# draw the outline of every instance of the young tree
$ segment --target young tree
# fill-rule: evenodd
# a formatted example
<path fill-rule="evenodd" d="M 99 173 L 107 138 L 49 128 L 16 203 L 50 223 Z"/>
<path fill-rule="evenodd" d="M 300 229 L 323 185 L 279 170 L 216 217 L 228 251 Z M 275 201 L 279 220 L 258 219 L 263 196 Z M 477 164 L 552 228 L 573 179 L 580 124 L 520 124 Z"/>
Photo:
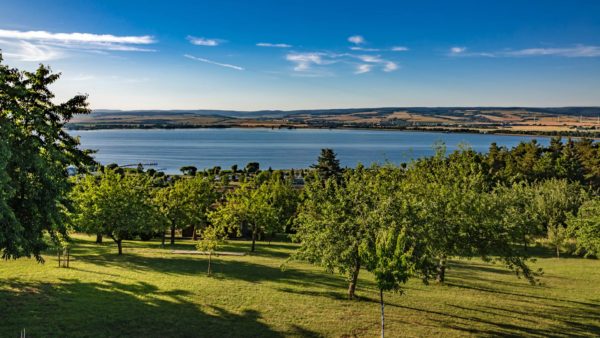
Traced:
<path fill-rule="evenodd" d="M 586 257 L 591 256 L 600 257 L 600 198 L 595 198 L 584 203 L 580 208 L 577 217 L 570 217 L 568 221 L 567 221 L 569 233 L 576 239 L 576 244 L 578 253 L 583 253 Z"/>
<path fill-rule="evenodd" d="M 57 104 L 53 102 L 54 96 L 48 87 L 59 79 L 59 74 L 53 74 L 47 66 L 41 66 L 34 72 L 19 71 L 2 64 L 2 57 L 0 54 L 0 249 L 3 259 L 34 256 L 38 261 L 44 261 L 39 253 L 47 247 L 44 236 L 47 232 L 53 239 L 66 235 L 67 212 L 70 207 L 68 196 L 71 186 L 68 180 L 66 168 L 71 165 L 82 168 L 93 163 L 87 152 L 78 149 L 79 142 L 62 128 L 75 114 L 89 114 L 86 95 L 78 95 L 63 103 Z"/>
<path fill-rule="evenodd" d="M 201 239 L 197 242 L 196 246 L 197 250 L 207 252 L 209 257 L 208 264 L 208 269 L 207 273 L 209 277 L 212 275 L 211 265 L 212 255 L 216 253 L 219 245 L 223 242 L 225 236 L 219 228 L 215 227 L 206 227 L 202 232 Z"/>
<path fill-rule="evenodd" d="M 122 241 L 136 233 L 147 231 L 154 228 L 157 217 L 157 211 L 151 202 L 150 182 L 147 176 L 138 174 L 122 175 L 110 170 L 106 170 L 103 174 L 98 177 L 88 175 L 79 182 L 71 195 L 75 205 L 75 212 L 73 219 L 77 226 L 87 232 L 94 234 L 101 233 L 111 238 L 118 245 L 118 254 L 122 255 Z"/>

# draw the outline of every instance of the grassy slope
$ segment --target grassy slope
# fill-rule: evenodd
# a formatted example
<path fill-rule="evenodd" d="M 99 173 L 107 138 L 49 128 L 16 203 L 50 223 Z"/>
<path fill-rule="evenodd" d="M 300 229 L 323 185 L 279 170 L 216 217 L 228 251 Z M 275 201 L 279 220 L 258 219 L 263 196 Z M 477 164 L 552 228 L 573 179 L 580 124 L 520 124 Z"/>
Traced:
<path fill-rule="evenodd" d="M 320 268 L 300 263 L 291 263 L 284 272 L 279 268 L 294 246 L 286 243 L 259 244 L 257 255 L 241 257 L 219 257 L 214 262 L 215 278 L 206 277 L 206 257 L 190 255 L 172 255 L 154 242 L 126 242 L 124 256 L 118 257 L 112 244 L 94 245 L 91 238 L 80 236 L 77 240 L 70 269 L 57 268 L 55 258 L 47 255 L 43 265 L 32 260 L 0 261 L 0 337 L 15 337 L 25 327 L 29 336 L 131 336 L 162 337 L 193 336 L 216 337 L 351 336 L 377 337 L 379 328 L 378 296 L 370 275 L 362 272 L 358 293 L 362 297 L 357 301 L 344 300 L 346 284 L 342 277 L 324 273 Z M 535 265 L 545 270 L 542 286 L 531 286 L 500 267 L 476 260 L 452 262 L 446 285 L 423 285 L 417 281 L 408 283 L 405 295 L 386 294 L 387 336 L 462 336 L 466 335 L 567 336 L 600 336 L 600 260 L 540 258 Z M 248 250 L 248 242 L 237 242 L 222 250 Z M 178 245 L 177 249 L 194 249 L 190 241 Z"/>

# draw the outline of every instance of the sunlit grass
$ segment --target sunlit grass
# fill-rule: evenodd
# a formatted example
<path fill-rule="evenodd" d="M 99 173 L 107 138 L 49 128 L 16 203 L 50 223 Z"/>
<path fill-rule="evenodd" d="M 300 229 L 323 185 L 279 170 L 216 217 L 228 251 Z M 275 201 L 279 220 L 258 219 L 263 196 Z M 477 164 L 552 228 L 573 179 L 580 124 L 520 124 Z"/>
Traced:
<path fill-rule="evenodd" d="M 345 300 L 346 282 L 342 277 L 325 273 L 320 268 L 297 262 L 289 263 L 282 271 L 281 266 L 296 245 L 284 242 L 258 243 L 256 254 L 244 256 L 220 256 L 213 260 L 213 277 L 206 277 L 207 261 L 205 256 L 170 254 L 171 247 L 162 248 L 159 242 L 130 241 L 125 244 L 123 257 L 116 255 L 116 247 L 111 243 L 96 245 L 91 237 L 77 235 L 70 268 L 59 268 L 55 257 L 47 254 L 45 265 L 30 259 L 0 262 L 0 337 L 15 337 L 25 328 L 30 337 L 100 336 L 126 336 L 163 337 L 190 336 L 220 337 L 347 336 L 373 337 L 379 334 L 378 295 L 370 275 L 362 271 L 358 290 L 359 300 Z M 501 267 L 476 260 L 452 261 L 445 285 L 424 285 L 415 280 L 408 284 L 404 295 L 386 294 L 387 333 L 389 337 L 414 336 L 514 335 L 521 336 L 600 336 L 600 261 L 575 258 L 551 259 L 551 251 L 538 250 L 541 257 L 534 266 L 545 270 L 541 286 L 532 286 Z M 234 241 L 219 250 L 228 251 L 249 251 L 249 242 Z M 179 241 L 175 249 L 194 250 L 192 241 Z"/>

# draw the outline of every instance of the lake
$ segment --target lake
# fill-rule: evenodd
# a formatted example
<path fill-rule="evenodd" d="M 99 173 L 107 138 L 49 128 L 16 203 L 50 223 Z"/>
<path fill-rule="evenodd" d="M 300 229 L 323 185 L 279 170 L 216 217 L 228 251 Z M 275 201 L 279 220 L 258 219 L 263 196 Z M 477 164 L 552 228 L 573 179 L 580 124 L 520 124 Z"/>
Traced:
<path fill-rule="evenodd" d="M 434 153 L 433 145 L 443 141 L 449 151 L 455 150 L 462 144 L 467 145 L 477 151 L 486 152 L 491 142 L 510 147 L 514 146 L 523 141 L 537 139 L 543 144 L 547 144 L 549 139 L 542 137 L 426 132 L 323 129 L 260 129 L 230 128 L 228 129 L 124 129 L 110 130 L 68 131 L 73 135 L 80 136 L 83 148 L 98 150 L 94 158 L 102 164 L 117 163 L 121 165 L 134 165 L 138 163 L 158 163 L 150 168 L 178 174 L 180 166 L 193 165 L 201 169 L 217 166 L 228 169 L 235 163 L 241 168 L 249 162 L 259 162 L 262 169 L 270 167 L 274 169 L 306 168 L 315 163 L 321 148 L 332 148 L 337 153 L 342 166 L 352 167 L 359 163 L 368 164 L 388 161 L 397 164 Z"/>

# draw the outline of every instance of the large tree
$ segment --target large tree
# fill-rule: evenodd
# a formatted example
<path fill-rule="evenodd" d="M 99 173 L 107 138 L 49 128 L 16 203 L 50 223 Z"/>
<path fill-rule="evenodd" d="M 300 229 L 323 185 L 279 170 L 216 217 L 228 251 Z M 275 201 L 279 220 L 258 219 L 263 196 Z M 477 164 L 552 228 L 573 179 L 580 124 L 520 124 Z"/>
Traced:
<path fill-rule="evenodd" d="M 293 257 L 301 259 L 323 266 L 328 272 L 337 272 L 345 276 L 348 280 L 348 299 L 354 298 L 358 277 L 361 269 L 364 265 L 360 253 L 361 244 L 373 237 L 373 208 L 382 195 L 374 194 L 369 187 L 369 178 L 372 171 L 377 169 L 366 169 L 360 166 L 356 169 L 346 171 L 340 181 L 333 175 L 323 182 L 311 179 L 305 187 L 304 200 L 300 208 L 296 222 L 296 234 L 293 239 L 302 245 Z M 393 179 L 387 187 L 393 190 L 399 180 Z"/>
<path fill-rule="evenodd" d="M 53 102 L 54 95 L 48 87 L 59 79 L 59 74 L 53 74 L 48 67 L 41 66 L 34 72 L 19 71 L 2 64 L 2 58 L 0 54 L 0 247 L 3 259 L 16 258 L 21 256 L 34 257 L 41 261 L 40 252 L 47 246 L 43 234 L 48 234 L 53 238 L 66 235 L 67 212 L 70 207 L 67 196 L 71 187 L 66 170 L 69 165 L 82 167 L 93 162 L 86 152 L 78 149 L 79 142 L 62 128 L 76 114 L 89 114 L 85 95 L 78 95 L 58 105 Z"/>
<path fill-rule="evenodd" d="M 109 237 L 118 245 L 118 255 L 122 254 L 122 241 L 138 233 L 150 231 L 156 227 L 156 221 L 160 219 L 157 214 L 158 210 L 154 206 L 151 200 L 151 183 L 147 175 L 139 174 L 131 174 L 123 175 L 107 168 L 100 176 L 88 175 L 80 180 L 72 194 L 75 207 L 73 219 L 77 227 L 89 233 L 96 234 L 100 233 Z"/>

